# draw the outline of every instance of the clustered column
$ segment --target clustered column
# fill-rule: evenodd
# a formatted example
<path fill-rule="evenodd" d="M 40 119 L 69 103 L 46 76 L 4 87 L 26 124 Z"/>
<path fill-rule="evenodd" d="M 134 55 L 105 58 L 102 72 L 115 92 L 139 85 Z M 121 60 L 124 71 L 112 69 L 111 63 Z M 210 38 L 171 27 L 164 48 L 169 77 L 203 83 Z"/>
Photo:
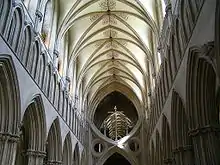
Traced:
<path fill-rule="evenodd" d="M 194 152 L 195 156 L 195 160 L 196 164 L 202 164 L 200 165 L 207 164 L 211 164 L 215 165 L 220 164 L 219 153 L 219 127 L 214 126 L 210 125 L 207 125 L 196 129 L 192 129 L 189 133 L 193 140 Z"/>
<path fill-rule="evenodd" d="M 25 155 L 26 156 L 28 161 L 28 165 L 43 165 L 43 160 L 46 155 L 46 153 L 41 151 L 38 151 L 28 150 Z"/>
<path fill-rule="evenodd" d="M 14 165 L 15 161 L 16 151 L 17 145 L 19 138 L 19 136 L 18 135 L 14 135 L 9 133 L 0 133 L 0 165 Z"/>
<path fill-rule="evenodd" d="M 174 163 L 178 165 L 194 165 L 193 157 L 193 153 L 192 146 L 190 145 L 184 145 L 186 146 L 181 146 L 173 150 L 175 161 Z"/>

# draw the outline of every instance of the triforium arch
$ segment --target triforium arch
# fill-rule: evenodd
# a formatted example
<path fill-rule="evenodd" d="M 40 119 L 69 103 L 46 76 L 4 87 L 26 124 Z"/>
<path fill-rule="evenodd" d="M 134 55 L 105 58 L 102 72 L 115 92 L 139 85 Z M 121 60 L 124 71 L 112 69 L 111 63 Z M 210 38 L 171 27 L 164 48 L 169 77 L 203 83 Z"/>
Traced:
<path fill-rule="evenodd" d="M 218 154 L 218 149 L 219 139 L 216 135 L 219 129 L 219 112 L 216 99 L 218 82 L 218 78 L 216 75 L 216 69 L 214 49 L 214 43 L 212 42 L 204 45 L 200 47 L 195 47 L 191 48 L 189 52 L 189 56 L 187 66 L 187 89 L 186 93 L 187 97 L 187 115 L 190 116 L 189 120 L 189 124 L 190 130 L 189 135 L 192 137 L 194 149 L 196 163 L 201 164 L 219 164 L 220 160 Z M 204 152 L 210 154 L 203 154 Z"/>
<path fill-rule="evenodd" d="M 62 162 L 62 143 L 60 127 L 59 118 L 57 117 L 53 122 L 50 128 L 47 139 L 46 146 L 46 157 L 44 159 L 44 163 L 48 164 L 52 163 L 57 164 L 61 164 Z"/>
<path fill-rule="evenodd" d="M 171 128 L 172 144 L 172 148 L 174 155 L 174 162 L 175 160 L 176 164 L 180 164 L 187 165 L 194 164 L 194 158 L 193 154 L 192 141 L 191 136 L 190 138 L 188 134 L 189 130 L 189 120 L 186 114 L 186 112 L 184 104 L 181 97 L 179 95 L 174 89 L 172 93 L 171 110 Z"/>
<path fill-rule="evenodd" d="M 63 152 L 63 160 L 62 158 L 63 165 L 69 165 L 71 164 L 73 159 L 72 158 L 72 144 L 70 131 L 66 136 L 64 141 Z"/>
<path fill-rule="evenodd" d="M 45 156 L 45 152 L 46 132 L 46 124 L 45 113 L 42 99 L 40 95 L 36 95 L 31 101 L 26 109 L 23 117 L 22 124 L 20 130 L 20 137 L 17 150 L 16 161 L 16 165 L 27 164 L 29 165 L 38 163 L 43 164 L 43 159 Z"/>
<path fill-rule="evenodd" d="M 138 162 L 134 156 L 128 153 L 124 150 L 119 148 L 120 147 L 114 146 L 116 147 L 113 147 L 109 149 L 108 148 L 108 152 L 107 150 L 106 153 L 100 157 L 97 163 L 97 165 L 104 165 L 104 164 L 107 160 L 109 158 L 114 154 L 117 153 L 121 155 L 132 165 L 137 165 L 138 163 Z"/>
<path fill-rule="evenodd" d="M 12 164 L 15 158 L 15 150 L 19 136 L 19 128 L 21 112 L 20 109 L 20 94 L 17 76 L 15 70 L 14 65 L 11 58 L 8 55 L 0 54 L 0 106 L 0 158 L 0 162 L 3 164 Z"/>
<path fill-rule="evenodd" d="M 4 35 L 7 29 L 7 24 L 6 22 L 8 21 L 12 5 L 12 0 L 10 0 L 4 1 L 6 0 L 1 0 L 0 3 L 0 19 L 1 23 L 0 28 L 0 33 Z"/>

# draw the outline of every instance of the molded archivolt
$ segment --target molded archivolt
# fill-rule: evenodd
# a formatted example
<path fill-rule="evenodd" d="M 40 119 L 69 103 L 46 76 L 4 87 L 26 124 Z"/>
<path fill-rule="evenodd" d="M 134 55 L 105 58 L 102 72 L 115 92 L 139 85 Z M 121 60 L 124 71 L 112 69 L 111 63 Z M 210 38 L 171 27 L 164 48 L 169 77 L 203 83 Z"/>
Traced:
<path fill-rule="evenodd" d="M 219 116 L 218 118 L 219 111 L 216 105 L 216 99 L 217 91 L 216 86 L 218 77 L 216 75 L 216 64 L 213 60 L 214 54 L 214 43 L 212 42 L 201 47 L 197 47 L 191 48 L 189 55 L 188 63 L 187 82 L 187 104 L 188 102 L 187 115 L 194 117 L 189 122 L 189 128 L 195 129 L 199 124 L 200 126 L 205 125 L 213 124 L 214 126 L 219 120 Z M 204 115 L 204 118 L 200 117 Z"/>
<path fill-rule="evenodd" d="M 4 1 L 6 0 L 0 0 L 0 23 L 1 21 L 0 29 L 0 33 L 4 35 L 7 29 L 7 24 L 6 22 L 8 21 L 9 17 L 12 4 L 12 1 L 10 0 Z"/>
<path fill-rule="evenodd" d="M 187 74 L 187 89 L 186 93 L 187 99 L 187 115 L 189 119 L 189 136 L 191 136 L 193 140 L 194 151 L 195 157 L 195 162 L 199 162 L 201 164 L 206 164 L 206 162 L 211 162 L 211 164 L 219 164 L 220 162 L 218 154 L 219 146 L 218 148 L 219 139 L 216 135 L 219 131 L 219 110 L 217 96 L 219 77 L 217 75 L 216 68 L 214 44 L 213 42 L 204 45 L 200 47 L 195 47 L 190 49 L 188 60 L 187 67 L 188 65 Z M 203 154 L 207 152 L 210 154 Z"/>
<path fill-rule="evenodd" d="M 142 109 L 142 103 L 138 98 L 137 96 L 131 88 L 128 88 L 130 87 L 126 85 L 121 82 L 110 82 L 98 90 L 97 93 L 94 94 L 91 100 L 91 102 L 89 102 L 89 105 L 91 108 L 89 112 L 91 114 L 89 115 L 91 119 L 93 118 L 95 111 L 98 105 L 101 101 L 105 97 L 109 94 L 115 91 L 117 91 L 124 94 L 129 100 L 131 100 L 138 112 L 138 116 L 141 117 Z"/>
<path fill-rule="evenodd" d="M 45 152 L 46 133 L 46 126 L 45 111 L 43 105 L 42 99 L 40 95 L 38 95 L 31 101 L 25 112 L 23 119 L 23 126 L 27 133 L 28 133 L 27 136 L 30 140 L 29 143 L 27 140 L 26 142 L 30 148 L 28 148 L 34 150 L 38 151 Z"/>
<path fill-rule="evenodd" d="M 46 152 L 45 146 L 46 140 L 46 122 L 44 109 L 42 99 L 40 95 L 33 97 L 24 114 L 22 122 L 22 125 L 20 129 L 20 136 L 17 149 L 16 162 L 16 164 L 25 164 L 32 160 L 29 156 L 30 155 L 37 153 L 43 158 Z M 40 162 L 43 163 L 43 159 L 41 159 Z M 24 152 L 27 156 L 24 156 Z"/>
<path fill-rule="evenodd" d="M 14 67 L 14 63 L 13 65 L 12 60 L 9 56 L 2 54 L 0 54 L 0 103 L 0 126 L 1 124 L 0 132 L 3 133 L 11 134 L 11 135 L 16 137 L 19 130 L 18 131 L 19 124 L 21 120 L 20 117 L 21 117 L 20 104 L 20 95 L 18 82 L 16 73 Z"/>

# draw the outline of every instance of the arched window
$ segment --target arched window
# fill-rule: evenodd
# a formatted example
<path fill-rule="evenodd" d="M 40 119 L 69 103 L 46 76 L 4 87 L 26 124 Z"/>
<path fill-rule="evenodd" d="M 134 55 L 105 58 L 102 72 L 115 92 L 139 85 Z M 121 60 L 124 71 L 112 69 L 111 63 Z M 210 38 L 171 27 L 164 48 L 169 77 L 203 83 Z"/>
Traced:
<path fill-rule="evenodd" d="M 53 5 L 51 0 L 48 0 L 46 4 L 45 9 L 43 23 L 41 31 L 41 37 L 47 48 L 49 47 L 51 35 L 52 26 L 53 14 Z"/>

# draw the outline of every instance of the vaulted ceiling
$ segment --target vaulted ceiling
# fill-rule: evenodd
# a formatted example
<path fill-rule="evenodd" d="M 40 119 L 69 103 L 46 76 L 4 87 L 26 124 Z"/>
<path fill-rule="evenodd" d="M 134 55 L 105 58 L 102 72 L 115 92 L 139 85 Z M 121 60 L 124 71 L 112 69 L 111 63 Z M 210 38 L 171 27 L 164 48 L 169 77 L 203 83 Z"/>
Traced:
<path fill-rule="evenodd" d="M 128 95 L 133 95 L 138 98 L 141 102 L 145 102 L 146 100 L 148 89 L 152 84 L 152 74 L 158 70 L 159 64 L 158 55 L 156 49 L 163 16 L 162 8 L 163 10 L 162 0 L 64 0 L 59 5 L 58 38 L 68 40 L 68 58 L 67 62 L 70 66 L 71 62 L 76 62 L 76 75 L 77 89 L 81 88 L 83 97 L 84 96 L 91 100 L 102 91 L 104 97 L 108 92 L 116 90 Z"/>

